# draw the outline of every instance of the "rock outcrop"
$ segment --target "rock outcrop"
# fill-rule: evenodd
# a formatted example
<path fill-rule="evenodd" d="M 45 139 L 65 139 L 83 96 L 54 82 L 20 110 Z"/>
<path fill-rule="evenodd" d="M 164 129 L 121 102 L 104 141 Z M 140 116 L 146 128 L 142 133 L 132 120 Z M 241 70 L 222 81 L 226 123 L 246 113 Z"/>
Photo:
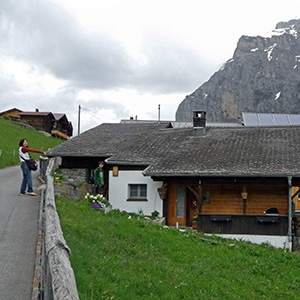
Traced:
<path fill-rule="evenodd" d="M 203 110 L 207 112 L 207 120 L 214 122 L 227 122 L 238 121 L 242 112 L 277 113 L 300 113 L 300 20 L 289 20 L 291 21 L 278 23 L 275 30 L 273 30 L 270 37 L 264 37 L 258 36 L 254 37 L 246 36 L 242 36 L 239 40 L 232 59 L 228 60 L 220 70 L 213 74 L 211 78 L 191 94 L 184 99 L 179 106 L 176 113 L 176 121 L 192 121 L 192 111 L 197 110 Z"/>

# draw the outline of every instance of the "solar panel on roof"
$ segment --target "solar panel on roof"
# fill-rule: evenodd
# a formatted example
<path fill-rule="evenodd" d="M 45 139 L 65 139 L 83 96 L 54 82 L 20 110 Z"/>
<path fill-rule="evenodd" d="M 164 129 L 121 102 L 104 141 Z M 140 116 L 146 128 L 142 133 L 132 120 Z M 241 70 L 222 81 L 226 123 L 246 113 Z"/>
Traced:
<path fill-rule="evenodd" d="M 285 114 L 253 113 L 242 113 L 243 123 L 246 126 L 291 126 L 300 125 L 300 115 L 296 114 Z"/>
<path fill-rule="evenodd" d="M 275 125 L 272 115 L 273 114 L 269 114 L 261 113 L 262 114 L 258 114 L 258 120 L 260 125 L 262 126 L 266 126 Z"/>
<path fill-rule="evenodd" d="M 258 123 L 257 114 L 253 113 L 242 113 L 243 121 L 244 125 L 247 126 L 256 126 L 260 123 Z"/>
<path fill-rule="evenodd" d="M 293 114 L 289 114 L 291 115 L 288 115 L 291 125 L 300 125 L 300 115 Z"/>
<path fill-rule="evenodd" d="M 290 125 L 289 119 L 288 118 L 286 114 L 273 114 L 274 119 L 275 123 L 276 124 L 280 126 L 286 126 Z"/>

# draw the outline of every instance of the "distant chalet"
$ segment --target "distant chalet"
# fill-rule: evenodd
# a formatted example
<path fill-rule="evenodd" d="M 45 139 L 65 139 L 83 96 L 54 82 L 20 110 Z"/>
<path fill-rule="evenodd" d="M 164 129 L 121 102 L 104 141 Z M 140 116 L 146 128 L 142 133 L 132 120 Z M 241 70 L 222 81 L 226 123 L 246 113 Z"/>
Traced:
<path fill-rule="evenodd" d="M 65 139 L 69 139 L 73 134 L 73 128 L 71 122 L 69 122 L 65 114 L 60 113 L 42 112 L 37 111 L 35 112 L 23 112 L 19 113 L 20 119 L 24 122 L 35 128 L 37 130 L 46 132 L 58 137 Z"/>
<path fill-rule="evenodd" d="M 63 139 L 69 139 L 73 134 L 73 130 L 72 123 L 68 120 L 66 115 L 62 113 L 40 112 L 38 109 L 34 112 L 26 112 L 19 110 L 21 109 L 13 108 L 6 111 L 1 112 L 0 116 L 12 120 L 20 120 L 24 123 L 30 126 L 39 131 L 42 131 Z"/>

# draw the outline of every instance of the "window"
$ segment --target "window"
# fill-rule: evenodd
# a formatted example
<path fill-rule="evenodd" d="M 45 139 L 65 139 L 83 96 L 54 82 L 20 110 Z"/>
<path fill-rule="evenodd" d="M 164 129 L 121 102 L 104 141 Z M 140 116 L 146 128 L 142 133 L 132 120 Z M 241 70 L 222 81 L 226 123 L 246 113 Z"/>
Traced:
<path fill-rule="evenodd" d="M 147 201 L 147 184 L 129 184 L 129 195 L 128 200 L 132 200 Z"/>
<path fill-rule="evenodd" d="M 184 218 L 185 200 L 185 190 L 184 186 L 180 185 L 179 185 L 177 189 L 177 193 L 176 208 L 176 217 L 179 218 Z"/>

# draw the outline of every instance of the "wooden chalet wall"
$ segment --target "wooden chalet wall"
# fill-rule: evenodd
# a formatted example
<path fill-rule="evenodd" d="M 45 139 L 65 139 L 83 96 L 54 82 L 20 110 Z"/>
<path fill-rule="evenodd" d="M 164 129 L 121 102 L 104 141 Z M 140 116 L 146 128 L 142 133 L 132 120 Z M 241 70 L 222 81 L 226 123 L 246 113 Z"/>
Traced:
<path fill-rule="evenodd" d="M 241 184 L 225 184 L 211 183 L 202 185 L 202 193 L 203 197 L 202 212 L 204 214 L 244 214 L 244 202 L 241 195 L 244 186 L 246 189 L 247 194 L 246 207 L 246 215 L 262 215 L 268 208 L 275 207 L 279 210 L 279 215 L 287 215 L 288 209 L 288 192 L 287 185 L 282 184 L 270 183 L 269 185 L 263 184 L 258 179 L 256 183 L 253 179 L 250 183 L 245 182 Z"/>
<path fill-rule="evenodd" d="M 71 136 L 73 135 L 73 128 L 71 122 L 68 121 L 66 115 L 64 115 L 58 119 L 54 122 L 54 129 L 56 129 L 70 137 Z M 56 116 L 56 114 L 53 115 Z"/>
<path fill-rule="evenodd" d="M 203 180 L 201 185 L 203 198 L 202 207 L 202 212 L 198 218 L 198 230 L 207 233 L 232 234 L 269 235 L 286 236 L 288 228 L 288 183 L 287 178 L 228 178 L 218 179 Z M 269 215 L 264 215 L 267 209 L 275 207 L 278 209 L 279 216 Z"/>
<path fill-rule="evenodd" d="M 12 109 L 5 112 L 1 113 L 0 112 L 0 116 L 8 118 L 13 118 L 18 119 L 19 117 L 19 113 L 22 111 L 18 109 Z"/>
<path fill-rule="evenodd" d="M 20 114 L 21 118 L 21 120 L 25 122 L 36 129 L 37 130 L 44 131 L 50 133 L 51 133 L 54 118 L 52 114 L 44 115 L 43 116 L 39 115 L 24 115 Z"/>
<path fill-rule="evenodd" d="M 296 212 L 300 212 L 300 194 L 299 194 L 295 196 L 293 200 L 295 205 L 295 208 Z M 299 187 L 293 187 L 292 193 L 293 195 L 298 192 L 299 192 Z"/>
<path fill-rule="evenodd" d="M 205 195 L 208 190 L 210 194 L 210 203 L 207 203 L 205 198 L 202 208 L 202 213 L 211 214 L 243 214 L 243 200 L 241 196 L 242 187 L 219 186 L 213 185 L 203 186 L 203 195 Z M 246 214 L 261 215 L 269 208 L 273 207 L 277 207 L 280 215 L 287 215 L 288 204 L 286 188 L 281 187 L 275 191 L 273 187 L 251 187 L 247 189 L 248 196 L 246 204 Z"/>

